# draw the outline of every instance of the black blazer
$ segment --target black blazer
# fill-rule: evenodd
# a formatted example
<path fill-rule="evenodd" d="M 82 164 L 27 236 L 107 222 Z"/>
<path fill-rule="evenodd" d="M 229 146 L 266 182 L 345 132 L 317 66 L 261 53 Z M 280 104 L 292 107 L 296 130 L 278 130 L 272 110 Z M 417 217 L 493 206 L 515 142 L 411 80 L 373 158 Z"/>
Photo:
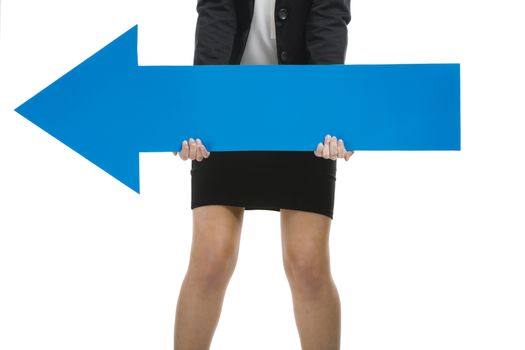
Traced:
<path fill-rule="evenodd" d="M 350 5 L 350 0 L 276 0 L 275 17 L 277 56 L 279 64 L 344 64 L 347 46 L 347 26 L 351 20 Z M 194 65 L 216 65 L 239 64 L 246 45 L 254 9 L 254 0 L 197 0 L 197 6 L 198 18 L 195 33 Z"/>

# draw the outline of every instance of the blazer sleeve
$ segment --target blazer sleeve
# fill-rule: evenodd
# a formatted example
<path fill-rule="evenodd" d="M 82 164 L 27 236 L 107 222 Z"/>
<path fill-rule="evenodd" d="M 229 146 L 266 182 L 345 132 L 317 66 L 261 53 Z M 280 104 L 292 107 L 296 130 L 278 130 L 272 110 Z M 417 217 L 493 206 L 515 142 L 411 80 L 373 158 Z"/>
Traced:
<path fill-rule="evenodd" d="M 312 0 L 311 8 L 306 21 L 305 30 L 305 34 L 307 58 L 308 64 L 344 64 L 345 60 L 348 38 L 348 31 L 347 26 L 350 22 L 351 18 L 350 5 L 350 0 Z"/>
<path fill-rule="evenodd" d="M 235 0 L 198 0 L 196 8 L 198 15 L 195 33 L 194 65 L 219 64 L 228 64 L 230 59 L 237 28 L 237 20 L 236 15 Z"/>

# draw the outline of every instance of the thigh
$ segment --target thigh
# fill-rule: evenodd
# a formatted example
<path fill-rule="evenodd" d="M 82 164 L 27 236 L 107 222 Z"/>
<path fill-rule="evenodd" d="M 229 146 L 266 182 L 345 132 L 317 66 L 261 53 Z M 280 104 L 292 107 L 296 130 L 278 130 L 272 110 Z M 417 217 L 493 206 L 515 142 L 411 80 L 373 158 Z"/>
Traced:
<path fill-rule="evenodd" d="M 193 234 L 191 252 L 191 260 L 195 263 L 202 263 L 207 265 L 216 262 L 226 260 L 234 263 L 237 258 L 244 213 L 244 208 L 240 207 L 223 205 L 205 205 L 193 209 Z"/>
<path fill-rule="evenodd" d="M 285 264 L 285 268 L 295 267 L 302 268 L 309 268 L 316 267 L 321 269 L 325 268 L 329 269 L 329 235 L 332 219 L 326 215 L 306 211 L 286 209 L 281 209 L 281 230 L 283 259 Z"/>

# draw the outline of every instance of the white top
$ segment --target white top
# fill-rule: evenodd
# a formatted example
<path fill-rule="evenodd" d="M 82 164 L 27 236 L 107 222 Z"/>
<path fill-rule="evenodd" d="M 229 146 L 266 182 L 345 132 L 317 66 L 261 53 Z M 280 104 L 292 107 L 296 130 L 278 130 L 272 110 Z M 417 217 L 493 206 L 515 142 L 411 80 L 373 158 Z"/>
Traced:
<path fill-rule="evenodd" d="M 255 0 L 254 7 L 254 11 L 246 46 L 240 64 L 278 64 L 276 42 L 274 12 L 276 0 Z"/>

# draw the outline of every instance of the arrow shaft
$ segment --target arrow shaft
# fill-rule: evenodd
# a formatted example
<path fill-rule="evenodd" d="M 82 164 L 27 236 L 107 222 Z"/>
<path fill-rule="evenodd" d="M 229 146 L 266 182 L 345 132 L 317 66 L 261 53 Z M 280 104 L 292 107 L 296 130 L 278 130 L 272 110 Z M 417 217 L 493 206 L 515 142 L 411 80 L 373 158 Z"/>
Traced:
<path fill-rule="evenodd" d="M 143 150 L 164 151 L 178 149 L 183 139 L 201 137 L 210 151 L 257 150 L 312 150 L 327 133 L 343 138 L 348 148 L 356 150 L 459 150 L 459 64 L 400 64 L 396 65 L 346 65 L 206 66 L 140 67 L 137 101 L 143 101 L 142 108 L 132 107 L 143 112 L 140 137 Z"/>

